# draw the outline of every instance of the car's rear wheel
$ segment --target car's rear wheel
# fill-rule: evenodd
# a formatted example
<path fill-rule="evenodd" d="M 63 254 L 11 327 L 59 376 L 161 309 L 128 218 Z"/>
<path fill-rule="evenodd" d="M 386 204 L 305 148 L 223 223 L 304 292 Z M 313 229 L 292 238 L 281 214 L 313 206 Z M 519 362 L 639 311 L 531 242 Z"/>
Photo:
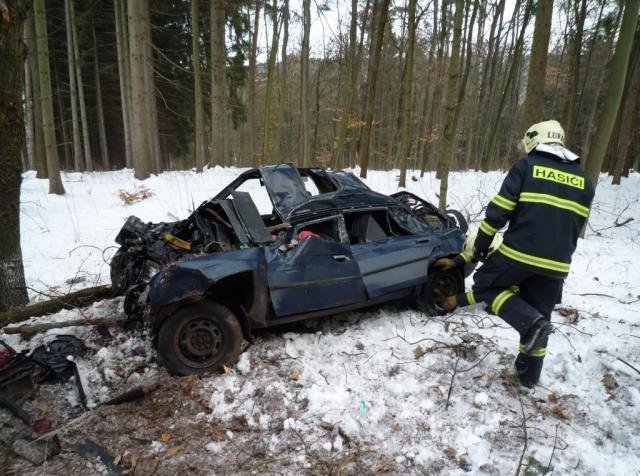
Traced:
<path fill-rule="evenodd" d="M 449 296 L 456 295 L 464 290 L 464 280 L 461 271 L 457 268 L 446 270 L 435 268 L 429 269 L 429 276 L 428 281 L 424 284 L 421 292 L 416 301 L 419 309 L 428 314 L 433 316 L 446 314 L 448 311 L 441 306 L 442 298 Z"/>
<path fill-rule="evenodd" d="M 224 366 L 233 366 L 237 361 L 240 353 L 242 340 L 242 333 L 240 325 L 234 314 L 227 308 L 219 304 L 207 301 L 202 301 L 197 303 L 185 306 L 169 317 L 162 325 L 158 334 L 158 356 L 165 367 L 172 373 L 180 375 L 199 374 L 212 371 L 222 371 Z"/>

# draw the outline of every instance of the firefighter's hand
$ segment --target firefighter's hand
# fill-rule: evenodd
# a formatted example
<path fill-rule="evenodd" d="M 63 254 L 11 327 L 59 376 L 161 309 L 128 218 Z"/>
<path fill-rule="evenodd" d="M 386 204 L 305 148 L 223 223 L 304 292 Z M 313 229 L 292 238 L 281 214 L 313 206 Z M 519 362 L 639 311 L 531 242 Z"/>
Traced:
<path fill-rule="evenodd" d="M 434 264 L 434 266 L 441 269 L 445 271 L 453 268 L 457 267 L 457 265 L 454 259 L 450 258 L 439 258 Z"/>

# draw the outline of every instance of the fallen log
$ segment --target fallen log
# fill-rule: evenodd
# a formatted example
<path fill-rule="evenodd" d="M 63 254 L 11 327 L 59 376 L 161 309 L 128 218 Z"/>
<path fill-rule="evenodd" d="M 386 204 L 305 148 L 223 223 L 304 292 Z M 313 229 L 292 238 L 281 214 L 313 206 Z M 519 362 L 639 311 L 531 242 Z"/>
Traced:
<path fill-rule="evenodd" d="M 13 334 L 30 335 L 52 329 L 80 326 L 95 326 L 99 325 L 110 326 L 118 326 L 122 321 L 122 316 L 112 316 L 78 319 L 59 322 L 48 322 L 44 323 L 28 324 L 17 326 L 4 327 L 3 330 L 5 334 Z"/>
<path fill-rule="evenodd" d="M 87 306 L 98 300 L 111 298 L 116 296 L 112 290 L 111 285 L 104 285 L 95 287 L 82 289 L 71 293 L 55 297 L 49 300 L 34 303 L 21 308 L 15 308 L 0 313 L 0 326 L 12 323 L 21 322 L 26 320 L 32 317 L 55 313 L 63 309 L 69 309 Z"/>

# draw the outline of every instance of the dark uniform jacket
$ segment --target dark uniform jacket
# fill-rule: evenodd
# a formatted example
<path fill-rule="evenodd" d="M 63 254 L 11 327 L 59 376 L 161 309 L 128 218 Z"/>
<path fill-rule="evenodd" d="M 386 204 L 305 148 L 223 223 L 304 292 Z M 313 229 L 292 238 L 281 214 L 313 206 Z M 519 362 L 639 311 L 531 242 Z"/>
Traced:
<path fill-rule="evenodd" d="M 498 193 L 488 205 L 485 219 L 481 224 L 475 244 L 477 249 L 488 249 L 496 232 L 510 222 L 503 241 L 497 251 L 516 266 L 549 276 L 563 278 L 568 274 L 572 255 L 575 250 L 580 232 L 587 218 L 594 193 L 594 187 L 577 163 L 564 160 L 550 153 L 534 150 L 527 157 L 520 160 L 510 169 Z"/>

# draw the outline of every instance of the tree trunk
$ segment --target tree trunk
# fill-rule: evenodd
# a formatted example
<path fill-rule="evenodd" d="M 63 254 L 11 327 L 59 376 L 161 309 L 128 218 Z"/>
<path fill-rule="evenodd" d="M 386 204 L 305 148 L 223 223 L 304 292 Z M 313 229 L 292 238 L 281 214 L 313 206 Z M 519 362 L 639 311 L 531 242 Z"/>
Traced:
<path fill-rule="evenodd" d="M 311 163 L 311 124 L 309 112 L 309 41 L 311 21 L 310 16 L 310 0 L 303 0 L 303 33 L 301 49 L 301 93 L 300 97 L 301 103 L 300 109 L 302 133 L 302 167 L 308 167 Z"/>
<path fill-rule="evenodd" d="M 21 322 L 30 318 L 58 312 L 63 309 L 68 309 L 87 306 L 99 300 L 115 297 L 110 285 L 96 286 L 98 287 L 87 288 L 64 295 L 54 297 L 48 300 L 35 303 L 22 308 L 0 312 L 0 326 L 16 322 Z"/>
<path fill-rule="evenodd" d="M 82 151 L 82 147 L 78 109 L 78 102 L 75 71 L 76 71 L 74 50 L 72 29 L 71 8 L 70 4 L 72 0 L 65 0 L 66 37 L 67 39 L 67 54 L 69 74 L 69 79 L 70 83 L 69 90 L 71 105 L 72 120 L 73 148 L 74 157 L 73 163 L 74 170 L 79 171 L 84 168 L 84 159 Z"/>
<path fill-rule="evenodd" d="M 255 9 L 249 65 L 248 90 L 248 134 L 250 162 L 255 166 L 259 166 L 261 161 L 256 150 L 257 137 L 256 84 L 256 75 L 257 69 L 256 65 L 259 33 L 260 13 L 262 0 L 255 0 Z"/>
<path fill-rule="evenodd" d="M 582 46 L 584 25 L 587 11 L 587 0 L 576 0 L 576 6 L 577 8 L 577 1 L 580 1 L 580 10 L 576 8 L 574 14 L 575 18 L 575 32 L 572 37 L 571 42 L 571 52 L 569 62 L 569 96 L 567 102 L 565 117 L 565 145 L 570 148 L 574 142 L 576 115 L 578 99 L 578 90 L 580 79 L 580 66 L 582 51 Z"/>
<path fill-rule="evenodd" d="M 62 137 L 62 141 L 58 145 L 58 150 L 62 149 L 63 159 L 61 166 L 63 169 L 67 168 L 71 169 L 73 167 L 69 151 L 68 145 L 70 141 L 67 131 L 65 116 L 65 110 L 63 104 L 59 78 L 55 56 L 50 63 L 53 68 L 53 76 L 55 79 L 55 85 L 58 117 L 55 116 L 56 110 L 54 108 L 54 119 L 55 123 L 60 125 L 60 130 Z"/>
<path fill-rule="evenodd" d="M 128 0 L 129 46 L 130 54 L 131 90 L 132 100 L 130 105 L 132 121 L 132 153 L 135 172 L 135 177 L 139 179 L 145 179 L 149 177 L 151 169 L 151 160 L 148 137 L 148 129 L 145 96 L 146 92 L 145 83 L 144 44 L 145 40 L 144 29 L 144 15 L 143 10 L 146 6 L 147 0 Z"/>
<path fill-rule="evenodd" d="M 611 136 L 612 131 L 620 104 L 633 44 L 633 39 L 638 19 L 638 13 L 640 5 L 640 0 L 628 0 L 625 6 L 620 30 L 611 66 L 609 81 L 603 110 L 600 115 L 598 126 L 589 152 L 585 168 L 588 176 L 596 187 L 598 177 Z"/>
<path fill-rule="evenodd" d="M 35 26 L 38 60 L 40 100 L 42 116 L 45 150 L 47 161 L 47 169 L 49 180 L 49 193 L 64 195 L 65 191 L 60 176 L 60 170 L 59 159 L 56 141 L 55 127 L 53 113 L 53 108 L 50 67 L 47 29 L 44 5 L 44 0 L 34 0 L 33 6 L 34 10 Z"/>
<path fill-rule="evenodd" d="M 613 148 L 614 152 L 613 176 L 612 183 L 616 185 L 620 184 L 622 176 L 628 174 L 628 168 L 630 148 L 633 141 L 634 131 L 637 135 L 638 124 L 634 122 L 640 107 L 640 28 L 636 32 L 623 96 L 630 99 L 621 105 L 620 118 L 620 131 L 617 146 Z"/>
<path fill-rule="evenodd" d="M 98 57 L 98 49 L 95 31 L 95 27 L 92 25 L 93 42 L 95 86 L 96 104 L 96 113 L 98 121 L 98 128 L 103 170 L 107 171 L 110 170 L 110 163 L 107 140 L 103 107 L 101 82 L 100 77 L 100 67 Z"/>
<path fill-rule="evenodd" d="M 115 20 L 117 46 L 118 68 L 123 126 L 125 149 L 125 163 L 128 168 L 133 168 L 131 119 L 131 85 L 130 87 L 131 76 L 129 66 L 128 36 L 126 30 L 127 21 L 124 12 L 124 0 L 114 0 Z"/>
<path fill-rule="evenodd" d="M 37 174 L 37 178 L 47 178 L 48 176 L 45 147 L 44 142 L 44 134 L 40 95 L 39 72 L 37 50 L 37 45 L 35 29 L 35 20 L 32 7 L 28 13 L 25 23 L 25 37 L 28 48 L 28 62 L 31 73 L 33 97 L 34 125 L 34 162 L 36 166 Z"/>
<path fill-rule="evenodd" d="M 29 67 L 29 62 L 25 60 L 24 67 L 24 77 L 25 113 L 25 140 L 27 151 L 27 170 L 35 170 L 35 147 L 33 107 L 34 106 L 33 95 L 33 88 L 32 84 L 31 71 Z"/>
<path fill-rule="evenodd" d="M 192 40 L 193 60 L 194 82 L 194 98 L 195 120 L 195 163 L 197 172 L 202 172 L 204 165 L 204 108 L 202 90 L 200 47 L 199 8 L 199 0 L 192 0 L 191 20 L 192 26 Z"/>
<path fill-rule="evenodd" d="M 211 1 L 211 72 L 212 90 L 211 94 L 212 134 L 211 146 L 212 150 L 212 164 L 217 165 L 228 165 L 226 154 L 226 126 L 227 104 L 225 64 L 226 51 L 225 42 L 225 28 L 226 0 Z"/>
<path fill-rule="evenodd" d="M 448 176 L 450 164 L 454 153 L 454 147 L 455 141 L 457 112 L 460 107 L 460 101 L 458 101 L 458 88 L 460 60 L 460 49 L 462 33 L 462 27 L 464 4 L 464 0 L 456 0 L 455 5 L 455 13 L 453 27 L 453 35 L 451 55 L 449 62 L 448 81 L 445 108 L 445 120 L 442 139 L 440 143 L 440 149 L 438 165 L 438 170 L 441 181 L 440 185 L 439 208 L 446 209 L 446 202 L 448 187 Z"/>
<path fill-rule="evenodd" d="M 532 47 L 529 64 L 526 97 L 523 115 L 521 123 L 525 129 L 531 125 L 543 120 L 544 94 L 548 52 L 548 48 L 551 26 L 551 21 L 553 10 L 553 0 L 538 0 L 536 7 L 536 16 Z"/>
<path fill-rule="evenodd" d="M 267 82 L 265 92 L 264 119 L 263 132 L 262 157 L 262 163 L 273 163 L 274 159 L 278 159 L 274 155 L 272 149 L 271 133 L 272 111 L 272 103 L 273 89 L 278 48 L 280 22 L 278 22 L 277 7 L 276 0 L 274 0 L 271 8 L 272 30 L 272 39 L 268 57 L 267 70 Z M 265 15 L 267 13 L 265 8 Z"/>
<path fill-rule="evenodd" d="M 343 166 L 343 161 L 345 146 L 349 124 L 353 119 L 351 115 L 354 99 L 354 92 L 352 86 L 354 79 L 357 55 L 357 26 L 358 4 L 357 0 L 352 0 L 351 5 L 351 16 L 349 38 L 349 54 L 347 64 L 349 72 L 348 80 L 345 81 L 346 97 L 343 103 L 341 115 L 338 125 L 337 132 L 334 139 L 331 162 L 336 169 L 341 169 Z"/>
<path fill-rule="evenodd" d="M 286 108 L 286 100 L 289 94 L 287 84 L 288 66 L 287 53 L 289 34 L 289 22 L 290 18 L 289 5 L 289 0 L 284 0 L 282 18 L 283 38 L 281 48 L 280 75 L 279 84 L 279 104 L 277 136 L 276 143 L 277 155 L 282 162 L 289 161 L 289 157 L 288 140 L 285 144 L 284 134 L 289 128 L 287 119 Z"/>
<path fill-rule="evenodd" d="M 503 91 L 498 104 L 495 120 L 489 136 L 488 144 L 482 160 L 482 170 L 486 172 L 489 170 L 493 161 L 493 157 L 496 147 L 498 130 L 505 103 L 510 91 L 511 85 L 515 78 L 524 39 L 524 35 L 529 21 L 532 7 L 532 0 L 526 0 L 524 11 L 524 16 L 518 37 L 515 42 L 513 50 L 513 56 Z"/>
<path fill-rule="evenodd" d="M 361 113 L 361 109 L 356 106 L 361 104 L 360 100 L 356 105 L 355 98 L 359 96 L 360 87 L 358 80 L 360 76 L 361 65 L 364 52 L 364 40 L 365 32 L 371 5 L 371 0 L 367 0 L 365 6 L 362 18 L 362 26 L 360 30 L 360 36 L 358 42 L 358 47 L 356 55 L 356 62 L 352 70 L 351 83 L 352 106 L 349 114 L 353 119 L 354 122 L 353 127 L 350 127 L 349 158 L 349 166 L 355 167 L 358 162 L 357 152 L 360 132 L 359 120 Z"/>
<path fill-rule="evenodd" d="M 376 26 L 372 30 L 372 34 L 367 82 L 367 93 L 365 105 L 364 122 L 365 122 L 361 140 L 359 156 L 360 156 L 360 177 L 366 178 L 369 164 L 369 152 L 376 94 L 378 70 L 379 66 L 384 32 L 387 22 L 387 18 L 390 0 L 378 0 L 374 9 L 374 13 L 371 24 Z"/>
<path fill-rule="evenodd" d="M 408 10 L 408 30 L 407 49 L 402 76 L 398 127 L 400 138 L 395 163 L 401 162 L 400 179 L 397 187 L 406 187 L 406 177 L 411 127 L 410 121 L 411 117 L 411 112 L 413 77 L 413 71 L 414 53 L 416 30 L 416 0 L 409 0 Z"/>
<path fill-rule="evenodd" d="M 151 26 L 149 10 L 149 1 L 144 1 L 142 7 L 143 21 L 142 21 L 144 41 L 143 53 L 144 57 L 145 104 L 147 119 L 149 148 L 151 159 L 152 170 L 159 174 L 163 169 L 162 149 L 160 145 L 159 128 L 155 87 L 155 78 L 151 31 Z"/>
<path fill-rule="evenodd" d="M 75 24 L 75 15 L 74 0 L 69 0 L 70 14 L 70 25 L 73 38 L 72 42 L 74 50 L 74 57 L 79 104 L 82 129 L 84 158 L 86 170 L 93 171 L 93 160 L 91 152 L 90 137 L 89 132 L 87 111 L 83 84 L 82 67 L 82 63 L 79 50 L 79 45 L 76 25 Z"/>
<path fill-rule="evenodd" d="M 0 89 L 0 161 L 0 228 L 2 235 L 0 242 L 0 312 L 19 306 L 25 305 L 28 301 L 25 282 L 20 243 L 20 203 L 21 169 L 21 150 L 24 134 L 22 108 L 22 78 L 25 53 L 23 45 L 23 25 L 30 2 L 17 0 L 9 3 L 0 16 L 0 69 L 3 79 Z"/>

